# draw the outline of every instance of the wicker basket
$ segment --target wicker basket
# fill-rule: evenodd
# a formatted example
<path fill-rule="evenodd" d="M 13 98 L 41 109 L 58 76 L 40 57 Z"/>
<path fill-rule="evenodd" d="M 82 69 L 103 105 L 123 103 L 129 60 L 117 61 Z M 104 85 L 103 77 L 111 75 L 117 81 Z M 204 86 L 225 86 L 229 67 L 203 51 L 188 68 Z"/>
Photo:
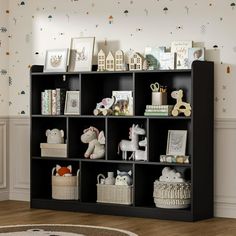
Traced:
<path fill-rule="evenodd" d="M 78 200 L 79 198 L 79 170 L 77 171 L 77 175 L 75 176 L 56 176 L 54 173 L 56 168 L 54 167 L 52 170 L 52 197 L 53 199 L 64 200 Z"/>
<path fill-rule="evenodd" d="M 133 186 L 119 185 L 100 184 L 100 177 L 103 177 L 103 180 L 105 180 L 105 176 L 101 174 L 100 173 L 97 177 L 97 202 L 104 203 L 113 203 L 118 204 L 131 205 L 133 202 Z"/>
<path fill-rule="evenodd" d="M 191 202 L 191 184 L 187 182 L 183 183 L 165 182 L 161 182 L 157 180 L 154 183 L 154 190 L 153 194 L 154 200 L 156 207 L 162 208 L 177 209 L 188 208 Z"/>

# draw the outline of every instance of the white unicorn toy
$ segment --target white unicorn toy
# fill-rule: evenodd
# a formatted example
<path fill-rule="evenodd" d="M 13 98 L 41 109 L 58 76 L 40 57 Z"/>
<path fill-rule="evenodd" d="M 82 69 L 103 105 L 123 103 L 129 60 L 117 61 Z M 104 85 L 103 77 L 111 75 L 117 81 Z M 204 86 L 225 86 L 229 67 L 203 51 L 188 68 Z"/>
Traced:
<path fill-rule="evenodd" d="M 135 125 L 133 124 L 131 128 L 129 130 L 129 139 L 132 139 L 130 140 L 121 140 L 119 144 L 118 145 L 118 155 L 120 150 L 122 151 L 122 160 L 127 160 L 127 152 L 132 152 L 131 156 L 128 158 L 130 159 L 134 158 L 135 152 L 135 151 L 139 149 L 138 141 L 139 141 L 138 135 L 145 135 L 145 130 L 141 128 L 137 125 Z"/>
<path fill-rule="evenodd" d="M 145 150 L 136 150 L 134 156 L 134 160 L 137 161 L 147 161 L 147 139 L 145 136 L 145 139 L 139 142 L 139 146 L 141 147 L 145 147 Z"/>
<path fill-rule="evenodd" d="M 104 133 L 103 131 L 99 132 L 100 131 L 96 128 L 91 126 L 83 131 L 83 133 L 81 136 L 81 141 L 84 143 L 88 143 L 88 147 L 84 155 L 85 158 L 96 159 L 103 158 L 105 154 L 105 138 Z"/>

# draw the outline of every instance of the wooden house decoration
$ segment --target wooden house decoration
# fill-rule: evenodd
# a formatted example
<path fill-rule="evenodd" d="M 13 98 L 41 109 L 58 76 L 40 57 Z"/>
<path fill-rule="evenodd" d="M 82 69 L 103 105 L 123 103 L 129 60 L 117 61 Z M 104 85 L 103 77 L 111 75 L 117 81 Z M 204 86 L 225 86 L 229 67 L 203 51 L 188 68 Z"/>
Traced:
<path fill-rule="evenodd" d="M 101 49 L 98 54 L 98 67 L 97 71 L 105 71 L 106 69 L 106 60 L 104 51 Z"/>
<path fill-rule="evenodd" d="M 125 69 L 125 65 L 124 52 L 122 50 L 118 50 L 117 52 L 116 50 L 115 57 L 115 70 L 118 71 L 124 71 Z"/>
<path fill-rule="evenodd" d="M 111 52 L 110 50 L 106 58 L 106 70 L 109 71 L 114 71 L 115 69 L 115 62 L 114 57 Z"/>
<path fill-rule="evenodd" d="M 136 52 L 137 53 L 133 53 L 129 58 L 129 69 L 132 70 L 142 70 L 143 64 L 143 58 L 141 54 L 140 56 L 140 54 Z"/>

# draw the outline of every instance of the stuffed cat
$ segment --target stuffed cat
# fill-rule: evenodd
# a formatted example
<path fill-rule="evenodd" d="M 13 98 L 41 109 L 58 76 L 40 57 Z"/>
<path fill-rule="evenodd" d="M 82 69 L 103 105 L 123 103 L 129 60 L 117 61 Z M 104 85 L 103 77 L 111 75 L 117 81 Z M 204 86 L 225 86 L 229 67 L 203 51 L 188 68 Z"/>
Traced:
<path fill-rule="evenodd" d="M 127 186 L 132 185 L 133 181 L 131 175 L 132 175 L 132 171 L 130 170 L 129 172 L 121 171 L 117 170 L 117 176 L 115 181 L 115 185 L 125 185 Z"/>

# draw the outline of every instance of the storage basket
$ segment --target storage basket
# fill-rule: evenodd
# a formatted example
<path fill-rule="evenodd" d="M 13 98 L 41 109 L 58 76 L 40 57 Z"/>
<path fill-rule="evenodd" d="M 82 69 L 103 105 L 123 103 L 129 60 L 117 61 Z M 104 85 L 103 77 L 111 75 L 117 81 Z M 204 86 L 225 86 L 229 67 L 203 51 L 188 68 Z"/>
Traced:
<path fill-rule="evenodd" d="M 77 175 L 75 176 L 56 176 L 54 173 L 56 168 L 54 167 L 52 170 L 52 197 L 53 199 L 66 200 L 78 200 L 79 198 L 79 172 L 80 170 L 77 171 Z"/>
<path fill-rule="evenodd" d="M 106 203 L 111 203 L 120 204 L 131 205 L 133 202 L 133 193 L 132 195 L 133 190 L 133 186 L 114 185 L 101 184 L 97 184 L 97 202 Z"/>
<path fill-rule="evenodd" d="M 44 143 L 40 143 L 41 152 L 41 156 L 44 157 L 63 157 L 63 158 L 67 157 L 67 144 L 56 144 Z"/>
<path fill-rule="evenodd" d="M 154 190 L 153 194 L 154 200 L 156 207 L 162 208 L 177 209 L 188 208 L 191 202 L 191 184 L 187 182 L 180 183 L 174 182 L 163 182 L 156 180 L 154 183 Z"/>

